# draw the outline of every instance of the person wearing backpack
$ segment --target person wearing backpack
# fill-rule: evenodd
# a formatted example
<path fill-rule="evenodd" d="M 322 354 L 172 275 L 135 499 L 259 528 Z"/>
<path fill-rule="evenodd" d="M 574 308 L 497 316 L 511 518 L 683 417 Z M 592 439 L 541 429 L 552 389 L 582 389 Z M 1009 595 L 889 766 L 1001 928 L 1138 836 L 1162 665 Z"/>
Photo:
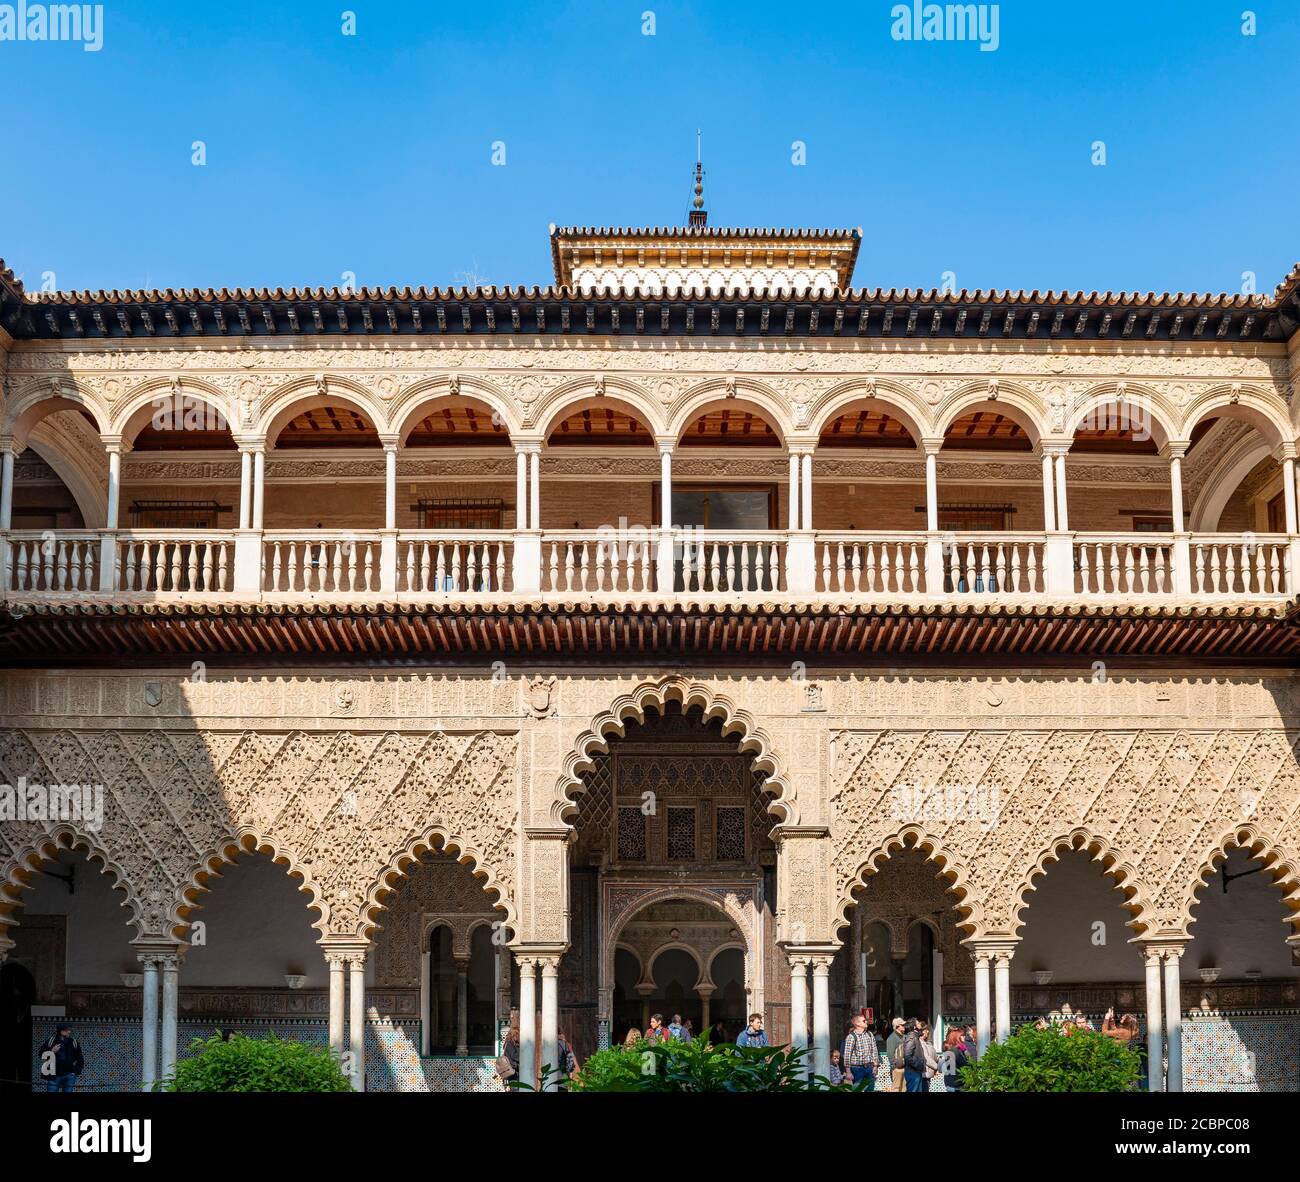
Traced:
<path fill-rule="evenodd" d="M 905 1037 L 905 1020 L 897 1015 L 892 1021 L 892 1030 L 886 1041 L 886 1056 L 891 1072 L 891 1091 L 902 1093 L 905 1089 L 905 1070 L 902 1054 L 902 1050 Z"/>
<path fill-rule="evenodd" d="M 901 1047 L 906 1091 L 921 1093 L 927 1090 L 927 1073 L 929 1066 L 923 1043 L 923 1026 L 914 1020 L 908 1023 L 905 1037 Z"/>
<path fill-rule="evenodd" d="M 61 1023 L 55 1033 L 45 1040 L 40 1049 L 42 1066 L 41 1070 L 46 1079 L 46 1092 L 74 1092 L 77 1078 L 85 1069 L 85 1061 L 79 1043 L 73 1036 L 71 1026 Z"/>

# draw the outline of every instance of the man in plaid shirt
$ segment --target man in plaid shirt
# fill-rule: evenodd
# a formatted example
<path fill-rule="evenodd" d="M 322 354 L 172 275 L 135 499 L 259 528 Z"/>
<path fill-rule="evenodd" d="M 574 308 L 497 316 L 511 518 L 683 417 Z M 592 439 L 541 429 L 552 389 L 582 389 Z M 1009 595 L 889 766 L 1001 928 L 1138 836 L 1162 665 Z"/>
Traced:
<path fill-rule="evenodd" d="M 842 1047 L 842 1064 L 845 1071 L 850 1074 L 854 1085 L 866 1080 L 868 1090 L 874 1089 L 876 1067 L 879 1062 L 879 1054 L 874 1035 L 868 1028 L 866 1018 L 859 1013 L 852 1020 L 852 1025 Z"/>

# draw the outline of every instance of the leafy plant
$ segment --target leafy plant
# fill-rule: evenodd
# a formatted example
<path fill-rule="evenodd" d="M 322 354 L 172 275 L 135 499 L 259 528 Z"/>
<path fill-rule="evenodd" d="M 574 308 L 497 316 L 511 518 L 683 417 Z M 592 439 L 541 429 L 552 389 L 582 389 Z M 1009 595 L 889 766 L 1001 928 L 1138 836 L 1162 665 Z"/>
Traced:
<path fill-rule="evenodd" d="M 1140 1072 L 1140 1058 L 1137 1051 L 1102 1033 L 1080 1029 L 1065 1033 L 1055 1028 L 1041 1029 L 1026 1024 L 1002 1044 L 992 1043 L 978 1061 L 963 1068 L 961 1074 L 963 1085 L 969 1091 L 993 1092 L 1120 1092 L 1136 1088 Z"/>
<path fill-rule="evenodd" d="M 353 1089 L 330 1050 L 276 1037 L 254 1038 L 234 1033 L 227 1041 L 218 1033 L 207 1039 L 195 1039 L 191 1046 L 192 1056 L 178 1062 L 172 1076 L 156 1085 L 157 1090 L 179 1092 L 346 1092 Z"/>
<path fill-rule="evenodd" d="M 733 1044 L 710 1044 L 707 1032 L 690 1041 L 638 1042 L 633 1048 L 614 1048 L 594 1054 L 568 1084 L 571 1091 L 601 1091 L 691 1093 L 714 1092 L 792 1092 L 842 1090 L 822 1076 L 807 1077 L 807 1050 L 790 1046 L 738 1047 Z"/>

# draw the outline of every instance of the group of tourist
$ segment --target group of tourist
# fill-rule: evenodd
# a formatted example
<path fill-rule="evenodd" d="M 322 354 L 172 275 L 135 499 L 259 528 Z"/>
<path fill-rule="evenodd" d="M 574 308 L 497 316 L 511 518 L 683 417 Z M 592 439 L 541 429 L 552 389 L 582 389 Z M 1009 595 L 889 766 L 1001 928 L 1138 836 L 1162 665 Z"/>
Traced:
<path fill-rule="evenodd" d="M 1124 1045 L 1139 1042 L 1140 1027 L 1137 1017 L 1131 1013 L 1125 1014 L 1117 1020 L 1113 1007 L 1107 1011 L 1102 1024 L 1101 1033 Z M 1055 1027 L 1063 1035 L 1072 1034 L 1079 1030 L 1095 1032 L 1095 1027 L 1084 1015 L 1080 1014 L 1056 1023 L 1050 1021 L 1046 1018 L 1041 1018 L 1034 1024 L 1038 1030 L 1045 1030 Z"/>
<path fill-rule="evenodd" d="M 961 1091 L 961 1069 L 976 1058 L 976 1035 L 973 1027 L 950 1030 L 945 1039 L 942 1054 L 934 1048 L 932 1027 L 922 1019 L 893 1018 L 887 1036 L 871 1027 L 865 1015 L 857 1014 L 851 1021 L 841 1047 L 831 1050 L 830 1079 L 832 1084 L 865 1085 L 865 1090 L 920 1092 L 930 1091 L 934 1078 L 942 1074 L 946 1091 Z M 882 1071 L 889 1071 L 888 1087 L 877 1089 L 877 1074 Z"/>

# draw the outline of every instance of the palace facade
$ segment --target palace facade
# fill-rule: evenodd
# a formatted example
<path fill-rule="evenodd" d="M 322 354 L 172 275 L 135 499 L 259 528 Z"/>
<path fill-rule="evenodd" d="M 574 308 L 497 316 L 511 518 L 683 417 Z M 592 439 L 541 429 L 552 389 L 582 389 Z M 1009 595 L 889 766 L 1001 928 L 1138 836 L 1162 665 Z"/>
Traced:
<path fill-rule="evenodd" d="M 0 951 L 4 1016 L 0 1079 L 40 1085 L 33 1049 L 66 1014 L 86 1049 L 85 1089 L 146 1087 L 213 1028 L 277 1033 L 337 1048 L 360 1089 L 491 1090 L 502 1031 L 516 1014 L 529 1079 L 564 1034 L 582 1057 L 663 1011 L 734 1033 L 759 1010 L 774 1041 L 806 1044 L 823 1072 L 852 1010 L 977 1025 L 982 1045 L 1034 1017 L 1137 1015 L 1158 1089 L 1292 1089 L 1300 1075 L 1300 707 L 1295 459 L 1300 419 L 1300 267 L 1269 297 L 854 289 L 861 232 L 712 229 L 698 204 L 685 229 L 553 229 L 551 288 L 29 292 L 0 265 L 0 571 Z"/>

